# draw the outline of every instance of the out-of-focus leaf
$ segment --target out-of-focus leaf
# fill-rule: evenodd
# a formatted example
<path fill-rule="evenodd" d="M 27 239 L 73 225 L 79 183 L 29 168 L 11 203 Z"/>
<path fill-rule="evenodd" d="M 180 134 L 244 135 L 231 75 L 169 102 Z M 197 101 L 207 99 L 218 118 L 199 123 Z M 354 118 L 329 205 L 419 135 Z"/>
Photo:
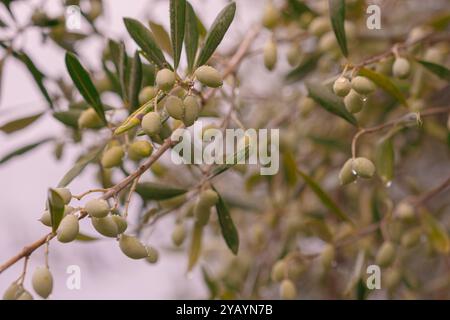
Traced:
<path fill-rule="evenodd" d="M 373 81 L 375 84 L 381 88 L 387 93 L 396 99 L 402 104 L 408 108 L 408 104 L 405 97 L 395 84 L 386 76 L 366 68 L 361 68 L 359 71 L 359 75 L 366 77 Z"/>
<path fill-rule="evenodd" d="M 338 43 L 343 54 L 346 58 L 348 55 L 347 43 L 344 25 L 345 19 L 345 0 L 328 0 L 331 24 Z"/>
<path fill-rule="evenodd" d="M 326 242 L 330 242 L 333 240 L 333 236 L 332 232 L 326 222 L 322 219 L 312 217 L 305 220 L 305 226 L 308 231 L 315 236 L 319 237 L 321 239 Z"/>
<path fill-rule="evenodd" d="M 82 112 L 82 110 L 78 109 L 70 109 L 66 111 L 53 112 L 53 117 L 57 119 L 57 120 L 70 127 L 77 129 L 78 127 L 78 119 L 80 116 Z"/>
<path fill-rule="evenodd" d="M 173 57 L 173 51 L 169 34 L 168 33 L 162 25 L 154 22 L 153 21 L 149 21 L 149 26 L 155 40 L 159 47 L 172 57 Z"/>
<path fill-rule="evenodd" d="M 188 271 L 191 271 L 196 264 L 200 256 L 202 244 L 203 226 L 197 223 L 195 223 L 192 232 L 192 237 L 189 249 L 188 258 Z"/>
<path fill-rule="evenodd" d="M 121 88 L 122 93 L 122 97 L 125 101 L 129 101 L 128 92 L 128 57 L 126 52 L 125 45 L 122 41 L 120 44 L 119 57 L 119 63 L 118 67 L 119 81 Z"/>
<path fill-rule="evenodd" d="M 187 190 L 152 182 L 145 182 L 137 184 L 136 191 L 144 200 L 163 200 L 172 198 L 183 194 L 187 192 Z"/>
<path fill-rule="evenodd" d="M 85 242 L 90 242 L 98 240 L 100 240 L 101 239 L 88 235 L 84 234 L 80 232 L 79 232 L 76 237 L 75 240 Z"/>
<path fill-rule="evenodd" d="M 73 53 L 67 52 L 65 57 L 66 65 L 68 71 L 75 85 L 80 93 L 86 101 L 88 103 L 92 106 L 98 115 L 106 125 L 106 119 L 102 102 L 101 102 L 99 94 L 96 89 L 88 73 L 81 64 L 78 59 Z"/>
<path fill-rule="evenodd" d="M 48 192 L 48 199 L 47 206 L 50 213 L 52 229 L 53 232 L 57 232 L 56 231 L 64 215 L 64 209 L 65 203 L 61 196 L 55 190 L 50 188 Z"/>
<path fill-rule="evenodd" d="M 209 290 L 210 294 L 210 299 L 212 299 L 216 298 L 219 292 L 219 286 L 216 281 L 212 278 L 205 267 L 204 266 L 200 269 L 202 269 L 202 273 L 203 279 Z"/>
<path fill-rule="evenodd" d="M 317 103 L 327 111 L 336 115 L 342 118 L 351 124 L 357 127 L 357 120 L 352 114 L 347 111 L 343 102 L 340 98 L 331 92 L 327 87 L 320 84 L 315 84 L 309 83 L 306 85 L 310 96 Z"/>
<path fill-rule="evenodd" d="M 239 150 L 235 153 L 231 155 L 229 155 L 225 161 L 225 163 L 214 168 L 211 172 L 211 177 L 214 177 L 226 171 L 242 161 L 248 157 L 249 153 L 249 145 L 246 146 L 246 147 Z"/>
<path fill-rule="evenodd" d="M 294 82 L 299 81 L 303 79 L 316 68 L 317 64 L 319 60 L 320 56 L 319 54 L 314 54 L 307 58 L 301 63 L 287 74 L 285 77 L 286 81 L 290 82 Z"/>
<path fill-rule="evenodd" d="M 417 60 L 420 64 L 433 73 L 442 79 L 450 82 L 450 70 L 448 69 L 444 66 L 430 62 L 422 60 Z"/>
<path fill-rule="evenodd" d="M 223 199 L 214 187 L 212 188 L 218 193 L 219 199 L 216 205 L 216 210 L 218 215 L 219 221 L 220 226 L 223 237 L 229 249 L 236 255 L 237 255 L 239 247 L 239 236 L 236 228 L 232 219 L 229 211 Z"/>
<path fill-rule="evenodd" d="M 117 72 L 119 71 L 120 59 L 120 53 L 121 47 L 120 43 L 114 40 L 110 39 L 108 39 L 108 46 L 112 62 L 114 63 Z"/>
<path fill-rule="evenodd" d="M 0 127 L 0 131 L 2 131 L 5 133 L 9 134 L 22 129 L 25 128 L 33 123 L 38 119 L 45 113 L 41 112 L 40 113 L 30 116 L 14 120 L 5 124 L 1 126 Z"/>
<path fill-rule="evenodd" d="M 2 58 L 1 60 L 0 58 L 0 102 L 1 100 L 2 84 L 3 74 L 3 70 L 6 58 Z"/>
<path fill-rule="evenodd" d="M 175 71 L 178 66 L 180 59 L 183 45 L 183 41 L 185 33 L 186 1 L 184 0 L 170 0 L 170 25 L 172 45 L 173 50 L 174 66 Z"/>
<path fill-rule="evenodd" d="M 186 15 L 185 38 L 185 47 L 186 55 L 187 59 L 188 69 L 191 72 L 193 68 L 198 47 L 199 36 L 197 18 L 192 6 L 189 2 L 186 2 Z"/>
<path fill-rule="evenodd" d="M 103 144 L 102 146 L 95 148 L 79 158 L 74 165 L 64 176 L 60 181 L 58 184 L 58 187 L 65 187 L 76 177 L 82 172 L 87 165 L 97 159 L 101 153 L 104 148 Z"/>
<path fill-rule="evenodd" d="M 428 23 L 431 26 L 435 29 L 440 31 L 446 29 L 447 27 L 450 23 L 450 11 L 449 13 L 448 11 L 433 17 Z"/>
<path fill-rule="evenodd" d="M 352 222 L 348 215 L 342 211 L 325 191 L 321 187 L 318 183 L 314 181 L 314 179 L 309 176 L 305 173 L 298 169 L 297 170 L 298 174 L 304 179 L 306 183 L 321 201 L 325 207 L 326 207 L 335 215 L 340 219 L 345 221 Z"/>
<path fill-rule="evenodd" d="M 152 86 L 156 83 L 155 82 L 156 71 L 154 66 L 149 64 L 142 63 L 142 74 L 143 72 L 142 86 Z"/>
<path fill-rule="evenodd" d="M 292 18 L 296 18 L 300 17 L 303 13 L 307 12 L 310 13 L 314 13 L 309 6 L 306 5 L 303 1 L 299 0 L 288 0 L 286 8 L 283 13 Z"/>
<path fill-rule="evenodd" d="M 313 135 L 308 135 L 307 137 L 315 144 L 323 146 L 328 149 L 338 150 L 342 152 L 347 153 L 349 152 L 349 146 L 341 141 L 340 140 L 331 138 Z"/>
<path fill-rule="evenodd" d="M 285 150 L 282 155 L 282 156 L 284 175 L 286 181 L 289 186 L 294 186 L 297 182 L 297 177 L 296 173 L 297 167 L 293 153 L 289 150 Z"/>
<path fill-rule="evenodd" d="M 150 30 L 146 28 L 143 24 L 136 20 L 131 18 L 124 18 L 124 22 L 128 32 L 130 35 L 143 51 L 145 56 L 149 61 L 153 63 L 161 69 L 168 66 L 167 62 L 164 57 L 163 53 L 159 47 L 156 43 Z"/>
<path fill-rule="evenodd" d="M 196 65 L 197 67 L 206 64 L 207 62 L 221 42 L 232 21 L 233 21 L 236 9 L 236 5 L 235 2 L 231 2 L 219 13 L 209 31 L 206 36 L 206 40 L 197 60 Z"/>
<path fill-rule="evenodd" d="M 392 181 L 394 174 L 394 150 L 392 137 L 387 137 L 382 139 L 377 143 L 375 153 L 375 162 L 378 174 L 382 180 L 385 185 L 387 185 Z"/>
<path fill-rule="evenodd" d="M 130 111 L 134 111 L 139 105 L 138 98 L 142 83 L 142 66 L 138 51 L 136 51 L 134 57 L 132 61 L 130 73 L 129 90 L 129 94 L 128 92 L 130 107 Z"/>
<path fill-rule="evenodd" d="M 365 251 L 361 249 L 358 253 L 353 270 L 353 271 L 345 289 L 344 294 L 345 296 L 349 296 L 353 290 L 360 280 L 361 279 L 365 258 Z"/>
<path fill-rule="evenodd" d="M 0 159 L 0 164 L 6 163 L 6 162 L 15 157 L 26 153 L 26 152 L 30 151 L 39 146 L 43 144 L 52 140 L 54 139 L 50 138 L 46 138 L 38 141 L 21 147 L 5 155 L 1 158 Z"/>
<path fill-rule="evenodd" d="M 430 243 L 436 251 L 442 254 L 448 254 L 450 251 L 450 241 L 447 230 L 446 231 L 445 227 L 430 214 L 428 212 L 422 216 L 422 222 L 426 232 L 428 239 Z"/>
<path fill-rule="evenodd" d="M 16 52 L 12 54 L 23 63 L 25 64 L 35 81 L 38 87 L 51 108 L 53 109 L 53 103 L 51 98 L 44 84 L 45 76 L 36 66 L 29 56 L 24 52 L 20 52 Z"/>

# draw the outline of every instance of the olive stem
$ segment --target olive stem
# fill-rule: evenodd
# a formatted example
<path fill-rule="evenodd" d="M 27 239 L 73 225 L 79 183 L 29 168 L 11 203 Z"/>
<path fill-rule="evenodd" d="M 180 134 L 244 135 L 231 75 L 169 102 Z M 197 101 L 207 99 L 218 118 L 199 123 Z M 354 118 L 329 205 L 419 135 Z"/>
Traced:
<path fill-rule="evenodd" d="M 100 192 L 106 192 L 110 189 L 97 188 L 99 189 L 91 189 L 79 195 L 73 195 L 72 197 L 78 200 L 80 200 L 87 195 L 91 193 Z"/>

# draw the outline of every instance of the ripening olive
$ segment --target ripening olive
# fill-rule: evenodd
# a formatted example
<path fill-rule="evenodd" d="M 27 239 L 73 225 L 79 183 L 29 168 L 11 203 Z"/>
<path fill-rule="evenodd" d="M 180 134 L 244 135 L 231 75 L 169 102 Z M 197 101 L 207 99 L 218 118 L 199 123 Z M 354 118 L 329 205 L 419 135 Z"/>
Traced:
<path fill-rule="evenodd" d="M 85 208 L 86 212 L 92 217 L 101 218 L 105 217 L 109 213 L 110 209 L 109 205 L 107 201 L 102 199 L 92 199 L 86 203 Z"/>
<path fill-rule="evenodd" d="M 122 159 L 124 155 L 123 147 L 119 146 L 113 146 L 104 152 L 101 159 L 101 163 L 104 168 L 109 169 L 107 168 L 112 168 L 118 166 L 122 163 Z"/>
<path fill-rule="evenodd" d="M 148 256 L 147 248 L 135 237 L 122 234 L 120 237 L 119 242 L 119 246 L 121 250 L 124 254 L 130 258 L 135 259 L 140 259 L 144 258 Z"/>
<path fill-rule="evenodd" d="M 223 82 L 222 77 L 219 72 L 215 69 L 213 67 L 204 65 L 198 68 L 197 69 L 194 74 L 195 74 L 196 78 L 204 85 L 209 86 L 207 87 L 217 88 L 221 86 L 222 86 Z"/>
<path fill-rule="evenodd" d="M 284 260 L 278 260 L 273 266 L 271 272 L 271 277 L 272 281 L 276 282 L 280 282 L 281 281 L 286 277 L 287 273 L 287 266 Z"/>
<path fill-rule="evenodd" d="M 157 89 L 153 86 L 147 86 L 143 88 L 142 88 L 139 94 L 139 95 L 138 99 L 140 104 L 142 105 L 149 101 L 155 97 L 157 93 Z"/>
<path fill-rule="evenodd" d="M 146 260 L 148 262 L 152 264 L 156 263 L 157 262 L 159 258 L 159 254 L 157 250 L 154 247 L 150 246 L 146 246 L 146 249 L 148 254 Z"/>
<path fill-rule="evenodd" d="M 47 267 L 43 266 L 41 267 L 37 267 L 34 272 L 32 278 L 32 284 L 33 288 L 38 295 L 45 299 L 51 294 L 53 287 L 53 279 L 50 271 Z"/>
<path fill-rule="evenodd" d="M 70 214 L 68 215 L 67 215 L 62 219 L 60 224 L 57 230 L 57 238 L 60 242 L 65 243 L 72 242 L 70 241 L 76 240 L 75 239 L 79 232 L 79 221 L 77 216 Z"/>
<path fill-rule="evenodd" d="M 333 86 L 333 90 L 335 94 L 339 96 L 344 97 L 350 92 L 351 86 L 350 81 L 346 78 L 342 76 L 341 76 L 334 82 Z"/>
<path fill-rule="evenodd" d="M 277 24 L 279 20 L 280 16 L 280 13 L 273 3 L 273 1 L 268 1 L 266 5 L 265 6 L 262 21 L 263 26 L 269 29 L 273 29 Z"/>
<path fill-rule="evenodd" d="M 289 300 L 295 299 L 297 296 L 297 292 L 296 288 L 294 284 L 291 280 L 286 279 L 282 281 L 280 287 L 280 296 L 282 299 Z"/>
<path fill-rule="evenodd" d="M 398 78 L 403 79 L 408 77 L 410 73 L 410 64 L 408 60 L 400 57 L 395 59 L 392 70 L 394 77 Z"/>
<path fill-rule="evenodd" d="M 376 88 L 375 84 L 372 81 L 365 77 L 359 76 L 357 76 L 352 79 L 351 84 L 352 89 L 356 91 L 358 93 L 362 95 L 366 95 L 372 93 Z"/>
<path fill-rule="evenodd" d="M 373 163 L 368 159 L 361 157 L 357 157 L 359 158 L 354 159 L 352 163 L 352 167 L 354 171 L 359 176 L 357 177 L 366 178 L 370 178 L 374 175 L 375 171 L 375 167 Z"/>
<path fill-rule="evenodd" d="M 173 87 L 176 81 L 174 72 L 168 69 L 163 69 L 158 71 L 156 77 L 155 81 L 158 88 L 166 92 L 170 91 Z"/>
<path fill-rule="evenodd" d="M 161 122 L 161 118 L 158 112 L 148 112 L 143 118 L 141 124 L 142 128 L 147 135 L 152 136 L 158 134 L 161 130 L 162 126 Z"/>
<path fill-rule="evenodd" d="M 351 113 L 357 113 L 361 111 L 365 103 L 361 95 L 358 94 L 355 90 L 351 89 L 349 93 L 345 96 L 344 100 L 344 104 L 347 110 Z"/>
<path fill-rule="evenodd" d="M 103 124 L 102 120 L 97 113 L 93 108 L 88 108 L 81 113 L 79 118 L 78 119 L 78 126 L 80 129 L 85 128 L 98 128 L 102 126 Z"/>
<path fill-rule="evenodd" d="M 23 287 L 16 282 L 13 282 L 6 290 L 3 296 L 3 300 L 17 300 L 24 291 Z"/>
<path fill-rule="evenodd" d="M 91 218 L 91 222 L 95 230 L 104 236 L 109 237 L 115 238 L 119 233 L 118 228 L 118 226 L 111 216 L 107 216 L 103 218 L 97 218 L 93 217 Z"/>
<path fill-rule="evenodd" d="M 378 251 L 376 255 L 376 259 L 375 260 L 377 265 L 381 267 L 388 267 L 394 261 L 396 253 L 396 251 L 395 247 L 393 243 L 389 241 L 385 241 L 381 246 Z"/>
<path fill-rule="evenodd" d="M 128 156 L 131 160 L 138 161 L 151 155 L 153 151 L 153 147 L 151 143 L 147 141 L 143 140 L 137 140 L 139 141 L 135 141 L 129 145 L 128 150 Z"/>
<path fill-rule="evenodd" d="M 263 57 L 264 59 L 264 64 L 267 70 L 271 71 L 275 68 L 277 61 L 277 46 L 275 42 L 271 39 L 269 39 L 266 43 L 264 47 Z"/>
<path fill-rule="evenodd" d="M 182 120 L 184 115 L 184 109 L 183 102 L 179 97 L 171 95 L 172 96 L 167 97 L 165 101 L 165 108 L 168 114 L 173 118 L 178 120 Z"/>
<path fill-rule="evenodd" d="M 116 215 L 112 215 L 112 219 L 115 223 L 117 226 L 118 234 L 121 234 L 126 231 L 126 230 L 128 226 L 126 219 L 122 216 Z"/>
<path fill-rule="evenodd" d="M 200 106 L 197 100 L 194 96 L 189 95 L 188 94 L 183 101 L 184 109 L 184 113 L 183 122 L 186 127 L 188 127 L 192 125 L 197 119 L 199 115 L 200 111 Z"/>
<path fill-rule="evenodd" d="M 341 185 L 345 185 L 350 183 L 356 180 L 357 179 L 357 175 L 354 173 L 352 163 L 352 161 L 354 160 L 350 159 L 346 161 L 339 174 L 339 178 Z"/>

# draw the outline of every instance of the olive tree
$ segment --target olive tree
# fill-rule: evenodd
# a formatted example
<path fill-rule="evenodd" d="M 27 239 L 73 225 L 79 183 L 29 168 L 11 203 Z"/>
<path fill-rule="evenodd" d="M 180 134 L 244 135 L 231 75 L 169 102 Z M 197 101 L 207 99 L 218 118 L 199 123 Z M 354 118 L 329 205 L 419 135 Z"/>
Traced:
<path fill-rule="evenodd" d="M 53 285 L 49 256 L 51 240 L 66 243 L 108 237 L 130 259 L 145 259 L 153 265 L 165 252 L 147 243 L 143 234 L 171 216 L 175 222 L 169 234 L 174 247 L 186 256 L 188 272 L 200 267 L 211 298 L 337 298 L 448 298 L 449 211 L 448 207 L 450 126 L 449 47 L 450 5 L 444 0 L 425 5 L 419 1 L 408 1 L 409 7 L 399 1 L 329 0 L 265 0 L 259 18 L 228 51 L 219 47 L 237 13 L 244 20 L 247 12 L 240 12 L 240 1 L 217 4 L 217 16 L 211 25 L 203 24 L 199 9 L 184 0 L 167 1 L 169 29 L 153 21 L 141 21 L 134 17 L 124 17 L 124 38 L 132 39 L 138 48 L 134 51 L 121 39 L 106 38 L 96 25 L 106 3 L 99 0 L 65 1 L 64 7 L 71 6 L 91 28 L 90 34 L 71 31 L 68 17 L 51 15 L 38 6 L 25 26 L 18 26 L 14 18 L 14 1 L 2 1 L 7 18 L 0 25 L 10 36 L 0 38 L 0 68 L 12 58 L 24 63 L 49 106 L 46 111 L 1 124 L 0 131 L 7 134 L 26 128 L 47 112 L 66 129 L 52 137 L 27 144 L 9 153 L 2 150 L 0 165 L 41 145 L 53 143 L 57 159 L 65 148 L 80 146 L 81 155 L 56 186 L 49 186 L 47 198 L 35 214 L 50 231 L 0 264 L 0 273 L 17 263 L 24 263 L 23 273 L 5 291 L 4 299 L 33 299 L 24 285 L 28 261 L 45 246 L 45 264 L 30 272 L 34 291 L 43 298 L 51 296 Z M 209 145 L 208 128 L 223 134 L 227 129 L 268 129 L 280 131 L 280 141 L 271 152 L 279 152 L 279 171 L 265 176 L 259 169 L 270 164 L 246 164 L 253 154 L 251 136 L 242 135 L 237 148 L 223 153 L 226 163 L 198 163 L 178 148 L 184 139 L 174 137 L 178 129 L 193 127 L 203 120 L 209 124 L 200 131 L 201 146 Z M 45 41 L 51 41 L 65 50 L 66 73 L 57 78 L 42 73 L 18 41 L 29 28 L 39 29 Z M 94 36 L 103 38 L 103 51 L 92 69 L 81 57 L 76 44 Z M 97 169 L 96 184 L 87 190 L 73 190 L 69 185 L 88 165 Z M 99 235 L 93 237 L 84 233 L 78 223 L 87 218 Z M 138 203 L 137 220 L 129 221 L 130 202 Z M 177 152 L 184 162 L 178 165 L 165 155 Z M 430 171 L 430 162 L 439 171 Z M 117 98 L 110 103 L 106 95 Z"/>

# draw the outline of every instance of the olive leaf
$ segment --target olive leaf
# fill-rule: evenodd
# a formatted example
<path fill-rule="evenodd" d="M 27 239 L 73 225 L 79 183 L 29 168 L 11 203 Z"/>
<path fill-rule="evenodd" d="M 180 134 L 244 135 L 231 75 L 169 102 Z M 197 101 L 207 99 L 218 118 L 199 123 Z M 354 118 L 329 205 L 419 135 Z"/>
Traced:
<path fill-rule="evenodd" d="M 333 200 L 327 194 L 321 187 L 318 183 L 314 181 L 314 179 L 309 176 L 305 173 L 298 169 L 297 170 L 298 174 L 301 176 L 306 183 L 326 207 L 330 210 L 330 212 L 336 215 L 339 219 L 353 223 L 349 216 L 341 210 Z"/>
<path fill-rule="evenodd" d="M 417 60 L 418 64 L 419 63 L 431 72 L 438 76 L 438 77 L 442 79 L 450 82 L 450 70 L 448 69 L 444 66 L 427 61 L 421 60 Z"/>
<path fill-rule="evenodd" d="M 72 168 L 68 171 L 60 181 L 58 184 L 58 187 L 63 187 L 67 186 L 70 182 L 82 172 L 87 165 L 97 159 L 103 150 L 104 149 L 104 145 L 95 148 L 86 154 L 81 156 L 76 162 Z"/>
<path fill-rule="evenodd" d="M 41 112 L 36 114 L 22 118 L 14 120 L 5 124 L 1 126 L 0 127 L 0 131 L 2 131 L 5 133 L 9 134 L 17 131 L 27 127 L 33 123 L 38 119 L 45 113 Z"/>
<path fill-rule="evenodd" d="M 299 81 L 306 77 L 308 74 L 315 70 L 316 67 L 318 62 L 321 55 L 319 54 L 314 54 L 305 59 L 305 60 L 292 70 L 288 73 L 287 73 L 285 77 L 286 81 L 291 82 Z"/>
<path fill-rule="evenodd" d="M 186 2 L 186 11 L 185 34 L 185 48 L 188 67 L 189 72 L 191 72 L 193 68 L 195 61 L 197 51 L 198 47 L 199 36 L 198 25 L 198 20 L 192 6 L 189 2 Z"/>
<path fill-rule="evenodd" d="M 217 193 L 218 197 L 218 201 L 216 205 L 216 210 L 218 215 L 220 227 L 221 229 L 222 235 L 229 249 L 236 255 L 237 255 L 239 247 L 239 237 L 238 233 L 227 206 L 218 191 L 212 186 L 213 190 Z"/>
<path fill-rule="evenodd" d="M 139 105 L 139 92 L 141 88 L 142 84 L 142 66 L 138 51 L 136 51 L 133 58 L 131 65 L 130 73 L 129 88 L 128 94 L 130 107 L 130 111 L 134 111 Z"/>
<path fill-rule="evenodd" d="M 166 52 L 166 53 L 172 57 L 173 57 L 173 51 L 171 42 L 170 37 L 168 33 L 164 27 L 160 24 L 156 23 L 152 21 L 149 21 L 149 26 L 152 33 L 154 39 L 161 49 Z"/>
<path fill-rule="evenodd" d="M 115 41 L 116 40 L 108 39 L 108 46 L 112 62 L 113 62 L 116 68 L 117 73 L 118 72 L 120 63 L 120 52 L 121 48 L 120 43 Z"/>
<path fill-rule="evenodd" d="M 15 157 L 26 153 L 45 143 L 50 141 L 54 139 L 52 138 L 45 138 L 38 141 L 21 147 L 5 155 L 1 158 L 0 159 L 0 164 L 6 163 L 6 162 Z"/>
<path fill-rule="evenodd" d="M 315 14 L 311 9 L 310 7 L 306 5 L 303 1 L 297 0 L 288 0 L 286 8 L 283 13 L 289 17 L 292 18 L 296 18 L 300 17 L 303 13 L 307 12 L 310 13 Z"/>
<path fill-rule="evenodd" d="M 188 271 L 191 271 L 196 264 L 200 256 L 202 244 L 203 230 L 203 225 L 201 225 L 197 223 L 195 223 L 192 232 L 192 237 L 189 249 L 188 258 Z"/>
<path fill-rule="evenodd" d="M 198 58 L 196 64 L 197 67 L 206 64 L 207 62 L 221 42 L 224 36 L 232 22 L 233 21 L 236 9 L 236 5 L 235 2 L 231 2 L 219 13 L 206 36 L 206 39 L 203 47 L 201 50 Z"/>
<path fill-rule="evenodd" d="M 186 4 L 186 0 L 170 0 L 170 26 L 172 47 L 173 51 L 174 69 L 176 70 L 179 64 L 180 59 L 183 45 L 183 41 L 185 33 L 185 21 L 186 13 L 185 15 Z"/>
<path fill-rule="evenodd" d="M 217 297 L 219 293 L 219 285 L 215 280 L 208 272 L 208 271 L 205 266 L 202 266 L 201 270 L 202 272 L 202 276 L 204 281 L 207 286 L 210 293 L 210 295 L 209 299 L 213 299 Z"/>
<path fill-rule="evenodd" d="M 187 190 L 170 186 L 163 185 L 158 183 L 150 182 L 144 182 L 138 184 L 136 188 L 136 192 L 145 200 L 163 200 L 172 198 L 183 194 L 187 192 Z"/>
<path fill-rule="evenodd" d="M 72 109 L 65 111 L 61 111 L 55 112 L 53 113 L 53 117 L 64 124 L 70 127 L 77 129 L 78 127 L 78 119 L 80 116 L 82 112 L 82 110 L 76 109 Z"/>
<path fill-rule="evenodd" d="M 168 65 L 164 57 L 163 53 L 159 47 L 156 43 L 150 30 L 145 27 L 142 23 L 137 20 L 130 18 L 124 18 L 124 22 L 127 30 L 130 35 L 133 39 L 143 51 L 145 57 L 151 62 L 161 69 Z"/>
<path fill-rule="evenodd" d="M 359 75 L 366 77 L 373 81 L 375 84 L 381 88 L 387 93 L 396 99 L 402 104 L 408 108 L 408 104 L 405 97 L 396 85 L 386 76 L 366 68 L 361 68 L 359 71 Z"/>
<path fill-rule="evenodd" d="M 63 217 L 64 213 L 64 208 L 65 204 L 63 199 L 57 191 L 51 188 L 50 188 L 48 192 L 48 194 L 47 207 L 50 213 L 51 223 L 53 232 L 57 232 L 56 231 Z"/>
<path fill-rule="evenodd" d="M 297 182 L 297 177 L 296 172 L 297 168 L 294 155 L 291 150 L 287 149 L 283 152 L 282 158 L 284 177 L 286 181 L 289 186 L 294 186 Z"/>
<path fill-rule="evenodd" d="M 329 88 L 320 84 L 307 83 L 306 86 L 310 97 L 317 103 L 327 111 L 336 115 L 342 118 L 351 124 L 357 127 L 357 121 L 355 117 L 350 113 L 346 109 L 344 104 L 342 100 L 334 94 L 332 92 Z"/>
<path fill-rule="evenodd" d="M 119 81 L 121 89 L 122 95 L 121 93 L 122 98 L 126 101 L 129 101 L 128 92 L 128 77 L 129 73 L 128 66 L 128 57 L 126 51 L 125 45 L 122 41 L 119 46 L 118 68 Z"/>
<path fill-rule="evenodd" d="M 422 223 L 426 232 L 428 239 L 430 243 L 436 251 L 442 254 L 448 254 L 450 251 L 450 241 L 447 230 L 446 231 L 445 227 L 430 214 L 427 211 L 422 217 Z"/>
<path fill-rule="evenodd" d="M 76 87 L 87 103 L 91 105 L 102 120 L 106 125 L 106 119 L 103 106 L 98 93 L 88 73 L 81 64 L 78 59 L 73 53 L 67 52 L 65 58 L 66 66 L 70 76 Z"/>
<path fill-rule="evenodd" d="M 391 135 L 383 138 L 377 143 L 375 151 L 375 162 L 378 174 L 382 180 L 384 184 L 388 184 L 392 181 L 394 174 L 394 165 L 395 161 L 394 156 L 394 148 L 392 139 Z"/>
<path fill-rule="evenodd" d="M 36 66 L 29 56 L 25 53 L 25 52 L 22 51 L 18 52 L 14 52 L 13 55 L 14 56 L 23 63 L 27 67 L 35 81 L 38 87 L 51 108 L 53 109 L 53 103 L 51 98 L 44 84 L 45 76 Z"/>
<path fill-rule="evenodd" d="M 216 176 L 222 173 L 235 166 L 236 164 L 241 163 L 249 156 L 249 145 L 246 145 L 245 147 L 230 155 L 226 158 L 225 163 L 216 167 L 211 171 L 211 175 L 210 176 L 211 178 Z"/>
<path fill-rule="evenodd" d="M 345 57 L 349 56 L 348 55 L 347 42 L 344 25 L 345 19 L 345 0 L 328 0 L 331 24 L 337 41 L 342 52 Z"/>
<path fill-rule="evenodd" d="M 79 232 L 76 237 L 75 240 L 85 242 L 89 242 L 99 240 L 101 239 L 88 235 L 84 234 L 80 232 Z"/>

